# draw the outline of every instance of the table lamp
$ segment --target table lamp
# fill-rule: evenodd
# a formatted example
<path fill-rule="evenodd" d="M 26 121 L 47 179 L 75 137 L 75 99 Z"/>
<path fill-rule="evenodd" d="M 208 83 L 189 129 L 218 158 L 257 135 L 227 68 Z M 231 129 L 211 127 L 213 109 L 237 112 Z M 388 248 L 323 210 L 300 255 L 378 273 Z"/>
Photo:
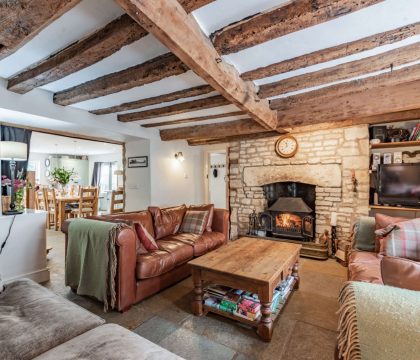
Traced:
<path fill-rule="evenodd" d="M 0 141 L 0 160 L 9 161 L 9 165 L 11 174 L 11 196 L 10 209 L 3 214 L 10 215 L 21 214 L 22 212 L 15 209 L 14 196 L 14 185 L 15 179 L 16 161 L 27 161 L 27 145 L 26 143 L 10 141 Z"/>

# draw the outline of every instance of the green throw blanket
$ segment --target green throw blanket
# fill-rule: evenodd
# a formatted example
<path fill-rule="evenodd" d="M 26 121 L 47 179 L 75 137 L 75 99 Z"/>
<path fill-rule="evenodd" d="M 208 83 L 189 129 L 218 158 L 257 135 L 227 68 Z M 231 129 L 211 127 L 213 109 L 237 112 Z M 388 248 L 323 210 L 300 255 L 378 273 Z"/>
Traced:
<path fill-rule="evenodd" d="M 117 265 L 116 252 L 116 241 L 119 231 L 127 225 L 94 220 L 80 219 L 76 219 L 69 224 L 67 251 L 65 269 L 65 281 L 67 286 L 77 289 L 77 294 L 91 296 L 103 302 L 105 312 L 109 307 L 114 308 L 116 300 L 115 279 Z"/>
<path fill-rule="evenodd" d="M 341 304 L 339 312 L 339 332 L 338 343 L 339 355 L 345 360 L 416 360 L 420 359 L 420 292 L 376 284 L 360 282 L 347 282 L 341 291 L 339 300 Z"/>

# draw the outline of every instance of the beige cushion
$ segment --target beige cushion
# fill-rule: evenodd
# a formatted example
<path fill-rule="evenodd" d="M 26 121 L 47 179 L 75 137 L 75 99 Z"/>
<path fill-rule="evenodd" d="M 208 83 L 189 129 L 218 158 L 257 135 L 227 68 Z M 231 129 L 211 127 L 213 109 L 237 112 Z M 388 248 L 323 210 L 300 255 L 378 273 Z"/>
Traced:
<path fill-rule="evenodd" d="M 36 360 L 77 360 L 81 359 L 86 360 L 113 360 L 117 359 L 132 360 L 177 360 L 181 358 L 144 338 L 118 325 L 112 324 L 108 324 L 96 328 L 85 333 L 37 357 Z"/>
<path fill-rule="evenodd" d="M 34 282 L 28 279 L 21 279 L 7 285 L 5 291 L 0 294 L 0 360 L 28 360 L 83 333 L 104 323 L 104 320 Z"/>

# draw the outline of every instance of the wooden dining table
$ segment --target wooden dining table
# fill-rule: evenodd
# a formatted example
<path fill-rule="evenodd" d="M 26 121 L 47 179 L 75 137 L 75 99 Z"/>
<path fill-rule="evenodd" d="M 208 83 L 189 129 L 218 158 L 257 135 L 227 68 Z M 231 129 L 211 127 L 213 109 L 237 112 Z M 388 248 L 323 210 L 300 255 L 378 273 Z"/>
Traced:
<path fill-rule="evenodd" d="M 77 195 L 56 195 L 56 200 L 58 204 L 58 210 L 59 228 L 57 229 L 61 230 L 61 225 L 65 220 L 65 208 L 66 204 L 79 202 L 79 196 Z"/>

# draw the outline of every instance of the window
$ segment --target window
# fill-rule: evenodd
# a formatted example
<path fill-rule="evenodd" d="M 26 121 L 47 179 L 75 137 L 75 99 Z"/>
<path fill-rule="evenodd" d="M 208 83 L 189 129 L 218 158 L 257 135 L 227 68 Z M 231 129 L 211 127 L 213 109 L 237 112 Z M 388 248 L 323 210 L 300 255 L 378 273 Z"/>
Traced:
<path fill-rule="evenodd" d="M 115 170 L 117 170 L 118 166 L 117 162 L 102 162 L 101 164 L 100 177 L 99 182 L 100 192 L 103 192 L 117 189 L 117 175 L 114 175 Z"/>

